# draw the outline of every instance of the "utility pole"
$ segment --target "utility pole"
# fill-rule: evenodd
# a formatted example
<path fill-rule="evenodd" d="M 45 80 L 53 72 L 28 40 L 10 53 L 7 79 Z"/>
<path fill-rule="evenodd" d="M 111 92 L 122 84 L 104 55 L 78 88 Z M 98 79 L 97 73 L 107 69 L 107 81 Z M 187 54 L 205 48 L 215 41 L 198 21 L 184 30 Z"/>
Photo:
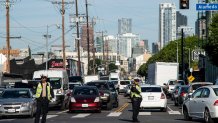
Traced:
<path fill-rule="evenodd" d="M 76 3 L 75 7 L 76 5 L 76 22 L 77 36 L 76 40 L 77 38 L 77 44 L 78 58 L 78 62 L 79 76 L 81 75 L 81 66 L 80 53 L 80 46 L 79 33 L 79 23 L 78 10 L 78 0 L 75 0 L 75 5 Z"/>
<path fill-rule="evenodd" d="M 90 59 L 90 48 L 89 35 L 89 22 L 88 9 L 88 4 L 87 0 L 86 1 L 86 14 L 87 28 L 87 43 L 88 57 L 88 73 L 86 74 L 90 75 L 90 63 L 89 65 Z"/>
<path fill-rule="evenodd" d="M 183 27 L 181 30 L 181 57 L 182 65 L 181 63 L 182 67 L 182 75 L 181 73 L 183 81 L 185 79 L 184 76 L 184 69 L 185 71 L 184 66 L 185 68 L 184 63 L 184 47 L 183 49 L 184 45 L 184 36 Z"/>
<path fill-rule="evenodd" d="M 64 0 L 62 0 L 62 8 L 61 12 L 62 16 L 62 45 L 63 59 L 63 69 L 66 69 L 66 63 L 65 65 L 66 60 L 65 51 L 65 11 Z"/>
<path fill-rule="evenodd" d="M 93 45 L 92 49 L 93 47 L 92 51 L 93 55 L 93 74 L 95 75 L 96 74 L 95 67 L 96 63 L 95 62 L 95 54 L 96 50 L 94 44 L 95 44 L 94 41 L 95 40 L 93 35 L 92 41 L 93 39 L 92 43 L 93 41 L 92 47 Z M 95 26 L 94 18 L 92 18 L 92 24 L 93 34 L 94 32 L 94 24 Z"/>
<path fill-rule="evenodd" d="M 6 41 L 7 47 L 6 45 L 7 49 L 7 57 L 6 72 L 9 73 L 10 73 L 10 49 L 11 51 L 10 44 L 10 15 L 9 14 L 10 10 L 9 12 L 10 8 L 10 4 L 9 0 L 6 0 L 6 5 L 5 3 L 6 7 Z"/>

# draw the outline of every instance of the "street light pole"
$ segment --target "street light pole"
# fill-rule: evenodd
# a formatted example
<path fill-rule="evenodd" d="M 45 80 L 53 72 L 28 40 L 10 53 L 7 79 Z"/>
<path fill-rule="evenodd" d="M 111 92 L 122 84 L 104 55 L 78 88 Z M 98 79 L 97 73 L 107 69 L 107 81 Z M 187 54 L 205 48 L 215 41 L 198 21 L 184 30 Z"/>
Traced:
<path fill-rule="evenodd" d="M 49 26 L 47 25 L 46 38 L 46 72 L 48 69 L 48 30 Z"/>
<path fill-rule="evenodd" d="M 6 68 L 6 72 L 9 73 L 10 73 L 10 48 L 11 50 L 10 45 L 10 21 L 9 23 L 10 19 L 9 21 L 10 17 L 9 14 L 10 8 L 10 4 L 9 0 L 6 0 L 6 41 L 7 47 L 6 45 L 7 49 L 7 62 L 6 66 L 7 64 Z"/>
<path fill-rule="evenodd" d="M 64 0 L 62 0 L 62 14 L 61 12 L 62 16 L 62 45 L 63 59 L 63 69 L 66 69 L 66 63 L 65 65 L 66 60 L 65 51 L 65 22 L 64 24 L 65 20 L 65 16 L 64 18 L 65 12 L 65 10 L 64 3 L 65 5 Z"/>
<path fill-rule="evenodd" d="M 184 81 L 184 51 L 183 44 L 184 46 L 183 42 L 184 44 L 184 36 L 183 27 L 181 30 L 181 61 L 182 63 L 181 64 L 182 68 L 181 66 L 182 70 L 182 74 L 181 72 L 182 78 Z"/>

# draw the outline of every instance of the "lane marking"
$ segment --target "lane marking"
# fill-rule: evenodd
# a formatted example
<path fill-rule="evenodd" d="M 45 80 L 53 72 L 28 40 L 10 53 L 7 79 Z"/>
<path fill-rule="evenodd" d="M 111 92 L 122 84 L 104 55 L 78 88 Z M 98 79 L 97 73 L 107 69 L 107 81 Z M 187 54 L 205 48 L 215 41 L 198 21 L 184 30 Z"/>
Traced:
<path fill-rule="evenodd" d="M 171 111 L 173 111 L 168 105 L 167 108 Z"/>
<path fill-rule="evenodd" d="M 0 122 L 12 121 L 16 119 L 1 119 Z"/>
<path fill-rule="evenodd" d="M 70 117 L 73 118 L 83 118 L 88 116 L 92 114 L 88 113 L 86 114 L 78 114 L 74 116 Z"/>
<path fill-rule="evenodd" d="M 139 112 L 139 115 L 151 115 L 151 112 Z"/>
<path fill-rule="evenodd" d="M 125 103 L 125 104 L 115 111 L 116 112 L 122 112 L 129 104 L 130 103 Z"/>
<path fill-rule="evenodd" d="M 173 114 L 180 115 L 182 114 L 178 111 L 168 111 L 169 114 Z"/>
<path fill-rule="evenodd" d="M 66 111 L 57 112 L 56 114 L 60 114 L 68 112 L 68 110 L 64 110 Z"/>
<path fill-rule="evenodd" d="M 123 113 L 119 112 L 113 112 L 107 115 L 109 117 L 117 117 L 121 115 Z"/>

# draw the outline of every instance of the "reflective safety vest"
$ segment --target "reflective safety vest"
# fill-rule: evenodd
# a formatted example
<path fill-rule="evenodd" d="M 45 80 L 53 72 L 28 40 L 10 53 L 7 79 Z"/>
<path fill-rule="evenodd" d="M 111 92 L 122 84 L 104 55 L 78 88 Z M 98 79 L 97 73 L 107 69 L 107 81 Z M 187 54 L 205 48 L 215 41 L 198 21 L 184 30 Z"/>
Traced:
<path fill-rule="evenodd" d="M 51 100 L 52 97 L 50 91 L 51 91 L 51 87 L 49 82 L 48 81 L 46 87 L 48 88 L 46 89 L 47 93 L 46 95 L 49 101 L 50 100 Z M 36 94 L 36 98 L 39 98 L 41 96 L 43 88 L 42 89 L 42 85 L 40 82 L 37 87 Z"/>
<path fill-rule="evenodd" d="M 136 93 L 137 92 L 132 92 L 131 90 L 131 98 L 135 97 L 140 98 L 141 98 L 141 95 Z M 136 89 L 141 93 L 141 87 L 138 85 L 136 85 Z"/>

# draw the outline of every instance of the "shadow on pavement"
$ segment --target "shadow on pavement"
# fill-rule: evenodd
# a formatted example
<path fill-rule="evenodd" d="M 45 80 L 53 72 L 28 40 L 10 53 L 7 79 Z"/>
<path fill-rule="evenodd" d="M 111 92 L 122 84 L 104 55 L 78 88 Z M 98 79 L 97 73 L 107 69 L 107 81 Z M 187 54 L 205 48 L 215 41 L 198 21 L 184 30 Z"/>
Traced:
<path fill-rule="evenodd" d="M 118 119 L 121 121 L 128 122 L 132 122 L 132 120 L 128 119 Z"/>

